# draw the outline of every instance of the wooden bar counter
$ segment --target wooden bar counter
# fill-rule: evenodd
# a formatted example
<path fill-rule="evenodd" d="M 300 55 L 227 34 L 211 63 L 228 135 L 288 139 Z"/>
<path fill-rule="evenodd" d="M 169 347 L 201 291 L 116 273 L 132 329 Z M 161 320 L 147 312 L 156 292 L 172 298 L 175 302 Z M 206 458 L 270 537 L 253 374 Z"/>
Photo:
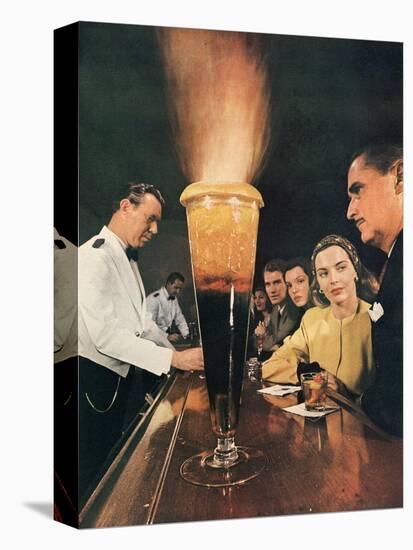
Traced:
<path fill-rule="evenodd" d="M 180 476 L 180 467 L 184 460 L 201 451 L 214 448 L 216 441 L 212 432 L 205 381 L 196 373 L 174 373 L 169 377 L 147 416 L 136 427 L 102 480 L 82 510 L 80 527 L 96 527 L 271 516 L 293 514 L 403 507 L 402 463 L 403 457 L 402 440 L 382 433 L 357 411 L 343 404 L 340 410 L 316 421 L 286 412 L 280 409 L 297 403 L 297 395 L 282 397 L 265 397 L 257 392 L 264 384 L 246 379 L 243 388 L 240 420 L 235 440 L 237 444 L 260 448 L 269 458 L 265 469 L 259 476 L 241 485 L 221 489 L 196 486 L 186 482 Z"/>

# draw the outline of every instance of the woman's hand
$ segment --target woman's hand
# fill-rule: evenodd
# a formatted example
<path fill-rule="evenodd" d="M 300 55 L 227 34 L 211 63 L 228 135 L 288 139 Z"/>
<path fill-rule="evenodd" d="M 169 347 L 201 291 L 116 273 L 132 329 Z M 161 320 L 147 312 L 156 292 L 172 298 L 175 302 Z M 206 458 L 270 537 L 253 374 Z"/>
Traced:
<path fill-rule="evenodd" d="M 328 373 L 328 388 L 350 399 L 354 398 L 353 397 L 343 382 L 341 382 L 339 378 L 330 373 Z"/>
<path fill-rule="evenodd" d="M 265 325 L 263 321 L 260 321 L 254 331 L 255 336 L 260 337 L 265 337 L 266 333 L 266 329 Z"/>

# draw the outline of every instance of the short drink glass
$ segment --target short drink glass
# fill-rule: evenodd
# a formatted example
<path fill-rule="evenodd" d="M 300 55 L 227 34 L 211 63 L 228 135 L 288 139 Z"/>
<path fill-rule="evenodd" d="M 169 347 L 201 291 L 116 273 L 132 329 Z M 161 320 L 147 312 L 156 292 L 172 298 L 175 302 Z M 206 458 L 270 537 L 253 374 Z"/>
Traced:
<path fill-rule="evenodd" d="M 304 396 L 306 410 L 311 411 L 321 411 L 325 410 L 326 399 L 327 395 L 328 375 L 326 371 L 319 372 L 305 373 L 301 374 L 301 383 Z"/>

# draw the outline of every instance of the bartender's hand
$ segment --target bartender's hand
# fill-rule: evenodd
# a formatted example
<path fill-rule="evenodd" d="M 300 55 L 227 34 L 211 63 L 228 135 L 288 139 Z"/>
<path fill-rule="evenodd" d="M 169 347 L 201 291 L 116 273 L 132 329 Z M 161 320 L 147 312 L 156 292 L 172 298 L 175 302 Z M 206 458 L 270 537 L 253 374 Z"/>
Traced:
<path fill-rule="evenodd" d="M 186 350 L 180 352 L 176 351 L 173 352 L 171 364 L 176 368 L 184 371 L 203 370 L 204 368 L 204 364 L 202 348 L 198 347 L 199 348 L 193 348 Z"/>
<path fill-rule="evenodd" d="M 176 333 L 168 335 L 168 339 L 171 343 L 175 343 L 180 341 L 180 335 Z"/>

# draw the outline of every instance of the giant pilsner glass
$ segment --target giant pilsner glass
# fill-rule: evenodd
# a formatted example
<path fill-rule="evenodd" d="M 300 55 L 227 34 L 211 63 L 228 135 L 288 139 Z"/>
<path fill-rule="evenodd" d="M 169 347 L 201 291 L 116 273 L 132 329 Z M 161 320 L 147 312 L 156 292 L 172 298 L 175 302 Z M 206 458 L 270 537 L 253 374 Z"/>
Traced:
<path fill-rule="evenodd" d="M 248 332 L 249 304 L 254 273 L 259 210 L 263 203 L 260 193 L 251 185 L 244 183 L 210 183 L 198 182 L 188 186 L 181 195 L 181 203 L 186 207 L 193 273 L 210 408 L 212 427 L 217 439 L 217 449 L 203 452 L 185 461 L 181 467 L 181 474 L 184 479 L 194 484 L 219 487 L 241 483 L 258 475 L 265 465 L 265 457 L 260 450 L 235 446 L 234 437 L 238 421 Z"/>

